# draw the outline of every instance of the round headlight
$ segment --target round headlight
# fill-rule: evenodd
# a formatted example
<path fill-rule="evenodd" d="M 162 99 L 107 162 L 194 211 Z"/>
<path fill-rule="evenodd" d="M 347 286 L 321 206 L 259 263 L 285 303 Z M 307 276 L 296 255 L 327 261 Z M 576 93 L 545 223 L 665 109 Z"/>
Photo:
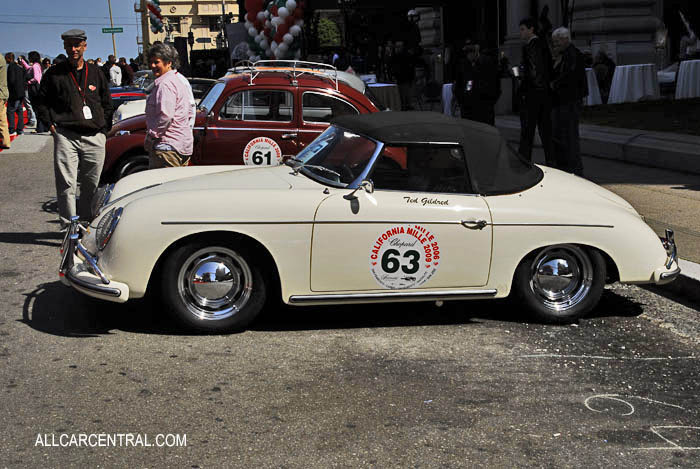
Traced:
<path fill-rule="evenodd" d="M 93 219 L 97 217 L 100 211 L 109 201 L 114 188 L 115 184 L 111 184 L 103 185 L 98 188 L 93 198 L 92 203 L 92 215 Z"/>
<path fill-rule="evenodd" d="M 107 213 L 99 222 L 96 231 L 96 240 L 98 249 L 103 250 L 109 242 L 120 220 L 123 210 L 122 206 L 118 208 L 114 208 Z"/>

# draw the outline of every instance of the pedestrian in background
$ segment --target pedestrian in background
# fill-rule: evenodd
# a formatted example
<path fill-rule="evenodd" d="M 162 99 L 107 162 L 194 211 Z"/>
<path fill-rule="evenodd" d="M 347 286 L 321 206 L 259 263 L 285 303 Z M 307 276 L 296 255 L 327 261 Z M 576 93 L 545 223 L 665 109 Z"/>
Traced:
<path fill-rule="evenodd" d="M 148 58 L 151 70 L 155 77 L 154 86 L 147 99 L 146 108 L 146 115 L 147 133 L 145 147 L 149 153 L 149 168 L 155 168 L 187 166 L 193 151 L 193 133 L 190 124 L 192 109 L 190 103 L 190 91 L 175 69 L 178 61 L 177 51 L 171 46 L 161 43 L 156 43 L 149 49 Z"/>
<path fill-rule="evenodd" d="M 463 47 L 464 56 L 459 60 L 460 64 L 457 68 L 457 75 L 454 88 L 456 97 L 460 106 L 462 118 L 473 120 L 495 126 L 495 114 L 494 107 L 500 96 L 501 90 L 497 60 L 488 53 L 482 53 L 479 45 L 468 43 Z"/>
<path fill-rule="evenodd" d="M 403 42 L 399 41 L 397 44 L 397 51 L 393 56 L 393 75 L 396 79 L 400 94 L 402 110 L 414 110 L 413 103 L 415 96 L 415 83 L 417 62 L 412 50 L 409 50 Z"/>
<path fill-rule="evenodd" d="M 122 81 L 122 77 L 121 70 L 118 65 L 116 59 L 115 55 L 109 55 L 107 62 L 103 65 L 102 69 L 104 73 L 106 78 L 112 87 L 117 87 L 121 86 Z"/>
<path fill-rule="evenodd" d="M 15 61 L 15 57 L 13 53 L 9 52 L 4 55 L 7 63 L 7 78 L 9 95 L 7 109 L 7 118 L 10 135 L 23 135 L 24 127 L 23 108 L 22 104 L 24 99 L 25 93 L 24 70 Z"/>
<path fill-rule="evenodd" d="M 4 57 L 0 54 L 0 135 L 0 148 L 5 149 L 9 149 L 11 144 L 10 132 L 8 126 L 7 116 L 4 110 L 9 98 L 9 94 L 7 78 L 7 64 Z"/>
<path fill-rule="evenodd" d="M 519 153 L 528 161 L 532 161 L 532 151 L 536 127 L 541 139 L 545 155 L 546 165 L 553 167 L 557 166 L 552 146 L 551 101 L 550 89 L 552 62 L 550 50 L 545 41 L 535 34 L 536 20 L 529 18 L 520 21 L 520 37 L 525 43 L 522 54 L 523 60 L 522 65 L 523 71 L 519 90 L 521 130 Z"/>
<path fill-rule="evenodd" d="M 553 91 L 553 109 L 552 113 L 553 133 L 553 145 L 557 161 L 557 168 L 583 177 L 583 166 L 580 153 L 580 146 L 579 125 L 582 101 L 588 93 L 584 59 L 583 54 L 572 44 L 569 29 L 561 27 L 555 30 L 552 35 L 552 44 L 555 57 L 553 78 L 551 86 Z"/>
<path fill-rule="evenodd" d="M 42 75 L 45 74 L 51 65 L 51 60 L 47 57 L 41 61 L 42 73 Z"/>
<path fill-rule="evenodd" d="M 80 196 L 77 213 L 82 221 L 92 220 L 91 203 L 104 165 L 106 134 L 110 127 L 113 108 L 109 85 L 102 71 L 95 65 L 87 63 L 84 58 L 87 42 L 86 34 L 83 30 L 73 29 L 61 34 L 68 61 L 52 67 L 42 82 L 36 106 L 39 117 L 52 123 L 50 130 L 54 138 L 54 165 L 59 214 L 62 230 L 67 227 L 72 217 L 76 215 L 76 192 L 80 183 Z"/>
<path fill-rule="evenodd" d="M 32 51 L 28 53 L 28 58 L 31 65 L 27 64 L 25 61 L 21 60 L 20 63 L 25 69 L 25 73 L 27 96 L 26 94 L 25 100 L 31 104 L 37 99 L 43 74 L 40 62 L 41 58 L 37 51 Z M 42 121 L 40 117 L 36 114 L 36 128 L 34 133 L 46 133 L 49 129 L 47 122 Z"/>
<path fill-rule="evenodd" d="M 119 59 L 118 65 L 121 71 L 122 80 L 121 81 L 121 86 L 130 86 L 133 82 L 134 76 L 134 72 L 131 67 L 127 64 L 125 56 Z"/>

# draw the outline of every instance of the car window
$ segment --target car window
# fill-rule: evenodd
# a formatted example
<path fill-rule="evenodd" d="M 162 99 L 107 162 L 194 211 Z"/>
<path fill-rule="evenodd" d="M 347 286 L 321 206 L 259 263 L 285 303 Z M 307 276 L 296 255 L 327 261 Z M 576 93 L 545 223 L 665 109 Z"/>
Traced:
<path fill-rule="evenodd" d="M 302 114 L 304 122 L 317 123 L 329 123 L 334 118 L 343 115 L 350 114 L 352 115 L 359 114 L 359 111 L 353 106 L 345 101 L 335 97 L 319 93 L 309 92 L 304 92 L 302 100 Z"/>
<path fill-rule="evenodd" d="M 225 83 L 221 82 L 217 82 L 211 87 L 200 103 L 198 107 L 205 110 L 207 112 L 211 111 L 213 107 L 226 87 Z"/>
<path fill-rule="evenodd" d="M 206 95 L 207 91 L 211 88 L 212 84 L 208 82 L 203 83 L 191 83 L 192 92 L 195 99 L 200 99 Z"/>
<path fill-rule="evenodd" d="M 423 145 L 402 147 L 386 146 L 376 164 L 370 177 L 374 183 L 376 189 L 395 190 L 415 192 L 459 193 L 472 193 L 467 172 L 464 154 L 461 148 L 453 146 Z"/>
<path fill-rule="evenodd" d="M 269 121 L 288 122 L 292 121 L 293 111 L 293 97 L 292 92 L 276 90 L 248 90 L 232 94 L 226 101 L 220 111 L 220 118 L 230 120 L 259 121 Z"/>

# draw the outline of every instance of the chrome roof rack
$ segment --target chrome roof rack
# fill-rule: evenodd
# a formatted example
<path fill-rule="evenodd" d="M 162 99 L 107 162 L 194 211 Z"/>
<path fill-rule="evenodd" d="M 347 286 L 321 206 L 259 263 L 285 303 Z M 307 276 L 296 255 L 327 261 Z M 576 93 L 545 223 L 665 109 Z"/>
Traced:
<path fill-rule="evenodd" d="M 250 64 L 245 64 L 229 69 L 228 73 L 240 73 L 250 75 L 249 85 L 253 85 L 255 79 L 260 73 L 267 72 L 280 72 L 287 73 L 291 78 L 294 85 L 297 85 L 297 79 L 301 76 L 306 74 L 318 76 L 328 80 L 335 86 L 336 92 L 338 89 L 338 71 L 334 66 L 322 63 L 311 62 L 296 60 L 261 60 Z"/>

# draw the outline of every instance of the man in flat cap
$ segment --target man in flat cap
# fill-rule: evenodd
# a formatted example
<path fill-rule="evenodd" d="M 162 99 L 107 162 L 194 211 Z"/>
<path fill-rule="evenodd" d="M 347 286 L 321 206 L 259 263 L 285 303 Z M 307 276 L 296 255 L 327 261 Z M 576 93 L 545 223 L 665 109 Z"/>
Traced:
<path fill-rule="evenodd" d="M 50 131 L 54 138 L 54 164 L 59 214 L 62 229 L 66 228 L 72 216 L 76 216 L 76 194 L 78 181 L 80 185 L 80 195 L 77 213 L 82 221 L 91 221 L 91 203 L 98 184 L 104 163 L 106 135 L 110 128 L 113 109 L 109 86 L 102 72 L 96 65 L 87 63 L 83 57 L 87 45 L 85 32 L 74 28 L 61 35 L 68 60 L 49 69 L 42 79 L 36 111 L 40 118 L 50 123 Z"/>

